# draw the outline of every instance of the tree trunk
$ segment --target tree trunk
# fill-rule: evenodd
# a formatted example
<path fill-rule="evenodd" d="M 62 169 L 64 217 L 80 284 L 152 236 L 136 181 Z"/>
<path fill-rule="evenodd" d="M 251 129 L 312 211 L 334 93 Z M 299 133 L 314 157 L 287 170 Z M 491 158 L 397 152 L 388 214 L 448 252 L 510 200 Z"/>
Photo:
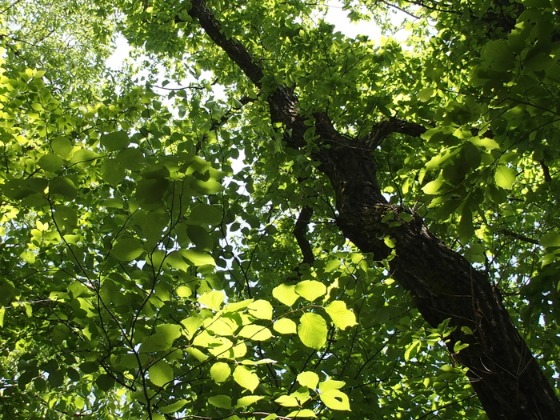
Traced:
<path fill-rule="evenodd" d="M 350 139 L 337 132 L 324 112 L 314 114 L 317 150 L 311 155 L 319 164 L 319 168 L 329 179 L 336 193 L 337 221 L 342 233 L 364 253 L 373 253 L 375 260 L 389 259 L 391 274 L 413 297 L 422 316 L 434 328 L 448 318 L 454 330 L 447 343 L 448 348 L 458 362 L 467 368 L 471 383 L 490 419 L 560 419 L 560 402 L 525 343 L 516 330 L 497 293 L 493 289 L 486 275 L 474 269 L 462 256 L 448 248 L 428 231 L 421 220 L 404 209 L 390 205 L 383 196 L 376 180 L 377 169 L 373 155 L 376 146 L 386 137 L 396 132 L 418 137 L 424 130 L 423 126 L 394 119 L 381 123 L 365 139 Z M 202 0 L 193 0 L 190 15 L 198 21 L 210 38 L 225 51 L 258 88 L 264 72 L 239 41 L 223 36 L 218 22 Z M 279 86 L 268 98 L 272 122 L 283 122 L 291 136 L 286 138 L 287 147 L 300 148 L 306 145 L 303 136 L 308 127 L 297 111 L 297 99 L 289 89 Z M 469 346 L 455 354 L 454 349 L 457 343 L 465 343 Z M 390 237 L 394 245 L 393 250 L 386 245 L 385 237 Z"/>

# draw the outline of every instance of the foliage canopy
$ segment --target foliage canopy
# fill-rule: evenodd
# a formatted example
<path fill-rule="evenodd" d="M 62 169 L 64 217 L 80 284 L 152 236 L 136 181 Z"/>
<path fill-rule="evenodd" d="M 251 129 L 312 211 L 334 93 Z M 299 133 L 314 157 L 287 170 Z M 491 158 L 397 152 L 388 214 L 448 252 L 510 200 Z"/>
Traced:
<path fill-rule="evenodd" d="M 237 2 L 96 0 L 0 1 L 0 17 L 0 412 L 4 418 L 230 418 L 480 418 L 506 418 L 476 383 L 478 373 L 468 359 L 480 348 L 505 346 L 503 366 L 517 349 L 486 333 L 484 322 L 496 313 L 509 326 L 508 313 L 553 389 L 560 390 L 560 280 L 559 172 L 560 144 L 560 4 L 557 0 L 424 2 L 345 0 L 341 11 L 355 21 L 370 20 L 382 28 L 383 38 L 347 37 L 324 19 L 330 3 L 267 0 Z M 450 284 L 465 276 L 489 289 L 496 306 L 469 304 L 476 320 L 458 321 L 462 295 L 452 296 Z M 117 35 L 126 37 L 135 59 L 116 72 L 104 65 Z M 424 252 L 435 240 L 445 258 Z M 507 374 L 520 383 L 525 365 Z M 405 20 L 392 18 L 395 10 L 407 13 Z M 449 301 L 447 314 L 435 302 Z M 404 28 L 408 36 L 395 38 L 396 30 Z M 425 242 L 409 239 L 415 231 Z"/>

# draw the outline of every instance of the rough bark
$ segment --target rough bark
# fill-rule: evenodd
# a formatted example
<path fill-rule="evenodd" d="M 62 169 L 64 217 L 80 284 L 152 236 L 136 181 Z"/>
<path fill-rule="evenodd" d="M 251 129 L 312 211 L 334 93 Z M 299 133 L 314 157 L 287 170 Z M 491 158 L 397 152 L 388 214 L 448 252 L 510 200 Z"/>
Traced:
<path fill-rule="evenodd" d="M 312 157 L 319 162 L 319 168 L 329 179 L 335 191 L 339 226 L 343 234 L 364 252 L 373 254 L 376 260 L 388 259 L 393 277 L 412 295 L 421 314 L 430 325 L 437 326 L 447 318 L 456 329 L 450 336 L 448 347 L 452 354 L 456 342 L 469 343 L 468 347 L 453 356 L 458 362 L 467 367 L 471 383 L 490 419 L 560 419 L 560 402 L 527 346 L 516 330 L 497 293 L 493 289 L 485 274 L 476 270 L 459 254 L 451 250 L 430 233 L 418 217 L 401 217 L 408 210 L 390 205 L 383 196 L 376 178 L 377 170 L 372 150 L 387 137 L 396 132 L 416 137 L 426 130 L 421 125 L 393 119 L 380 123 L 365 139 L 350 139 L 335 130 L 325 112 L 316 112 L 315 117 L 315 134 L 319 136 Z M 264 72 L 239 41 L 224 36 L 220 30 L 220 24 L 202 0 L 193 0 L 189 14 L 197 20 L 208 35 L 240 68 L 258 88 Z M 268 98 L 271 120 L 283 123 L 290 134 L 286 139 L 287 147 L 300 148 L 306 144 L 302 136 L 308 128 L 297 110 L 297 99 L 289 88 L 279 86 Z M 394 250 L 387 247 L 383 239 L 389 235 L 395 244 Z"/>

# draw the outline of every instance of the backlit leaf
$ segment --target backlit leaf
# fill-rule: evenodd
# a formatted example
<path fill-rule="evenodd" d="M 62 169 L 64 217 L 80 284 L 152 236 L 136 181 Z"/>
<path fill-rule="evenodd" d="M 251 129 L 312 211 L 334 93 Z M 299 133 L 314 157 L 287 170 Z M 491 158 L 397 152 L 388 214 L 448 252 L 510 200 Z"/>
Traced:
<path fill-rule="evenodd" d="M 297 326 L 295 322 L 290 319 L 286 318 L 282 318 L 274 322 L 273 326 L 274 330 L 280 333 L 281 334 L 293 334 L 297 333 Z"/>
<path fill-rule="evenodd" d="M 317 314 L 313 313 L 306 313 L 301 316 L 299 325 L 298 326 L 298 335 L 304 345 L 317 350 L 323 347 L 326 343 L 328 330 L 327 328 L 327 324 L 324 318 Z"/>
<path fill-rule="evenodd" d="M 319 382 L 319 376 L 314 372 L 308 371 L 298 373 L 297 380 L 302 386 L 305 386 L 311 389 L 315 389 L 317 386 Z"/>
<path fill-rule="evenodd" d="M 253 325 L 246 325 L 239 331 L 238 336 L 252 340 L 257 341 L 265 341 L 271 338 L 272 334 L 269 329 L 263 326 L 257 325 L 251 324 Z"/>
<path fill-rule="evenodd" d="M 243 366 L 237 366 L 233 373 L 233 377 L 236 383 L 237 383 L 242 387 L 252 392 L 256 389 L 260 382 L 259 378 L 255 373 L 248 369 Z"/>
<path fill-rule="evenodd" d="M 337 328 L 344 329 L 357 325 L 356 317 L 354 313 L 346 307 L 346 303 L 342 301 L 333 301 L 326 306 L 325 310 Z"/>
<path fill-rule="evenodd" d="M 258 319 L 263 319 L 268 320 L 272 319 L 273 311 L 272 305 L 267 300 L 259 299 L 249 304 L 248 308 L 248 312 L 253 316 Z"/>
<path fill-rule="evenodd" d="M 304 298 L 309 301 L 313 301 L 326 293 L 326 286 L 322 283 L 318 281 L 312 280 L 305 280 L 298 283 L 295 287 L 295 292 Z"/>
<path fill-rule="evenodd" d="M 168 383 L 174 379 L 174 373 L 172 368 L 169 364 L 164 361 L 159 361 L 148 369 L 149 378 L 152 383 L 157 386 L 162 387 Z"/>
<path fill-rule="evenodd" d="M 290 306 L 290 307 L 296 302 L 299 297 L 295 290 L 295 285 L 280 284 L 280 285 L 274 288 L 272 292 L 273 297 L 285 305 Z"/>
<path fill-rule="evenodd" d="M 495 181 L 498 186 L 505 189 L 511 189 L 515 181 L 516 177 L 516 173 L 513 169 L 503 165 L 501 165 L 496 168 L 495 177 Z"/>
<path fill-rule="evenodd" d="M 348 396 L 344 393 L 338 390 L 328 390 L 319 394 L 321 401 L 329 408 L 333 410 L 342 411 L 350 411 L 350 405 Z"/>
<path fill-rule="evenodd" d="M 226 381 L 231 374 L 231 370 L 230 366 L 226 363 L 222 362 L 215 362 L 210 369 L 210 374 L 212 378 L 216 383 L 220 383 Z"/>

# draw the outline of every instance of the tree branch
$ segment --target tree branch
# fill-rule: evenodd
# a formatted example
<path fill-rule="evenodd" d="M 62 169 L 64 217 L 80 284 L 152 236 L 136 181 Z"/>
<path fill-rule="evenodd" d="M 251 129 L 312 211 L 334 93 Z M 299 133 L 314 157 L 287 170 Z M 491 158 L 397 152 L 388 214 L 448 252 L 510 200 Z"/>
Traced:
<path fill-rule="evenodd" d="M 303 206 L 300 212 L 294 228 L 293 233 L 297 241 L 303 256 L 303 263 L 311 266 L 314 262 L 314 255 L 310 244 L 306 236 L 307 230 L 313 214 L 313 208 L 309 206 Z"/>

